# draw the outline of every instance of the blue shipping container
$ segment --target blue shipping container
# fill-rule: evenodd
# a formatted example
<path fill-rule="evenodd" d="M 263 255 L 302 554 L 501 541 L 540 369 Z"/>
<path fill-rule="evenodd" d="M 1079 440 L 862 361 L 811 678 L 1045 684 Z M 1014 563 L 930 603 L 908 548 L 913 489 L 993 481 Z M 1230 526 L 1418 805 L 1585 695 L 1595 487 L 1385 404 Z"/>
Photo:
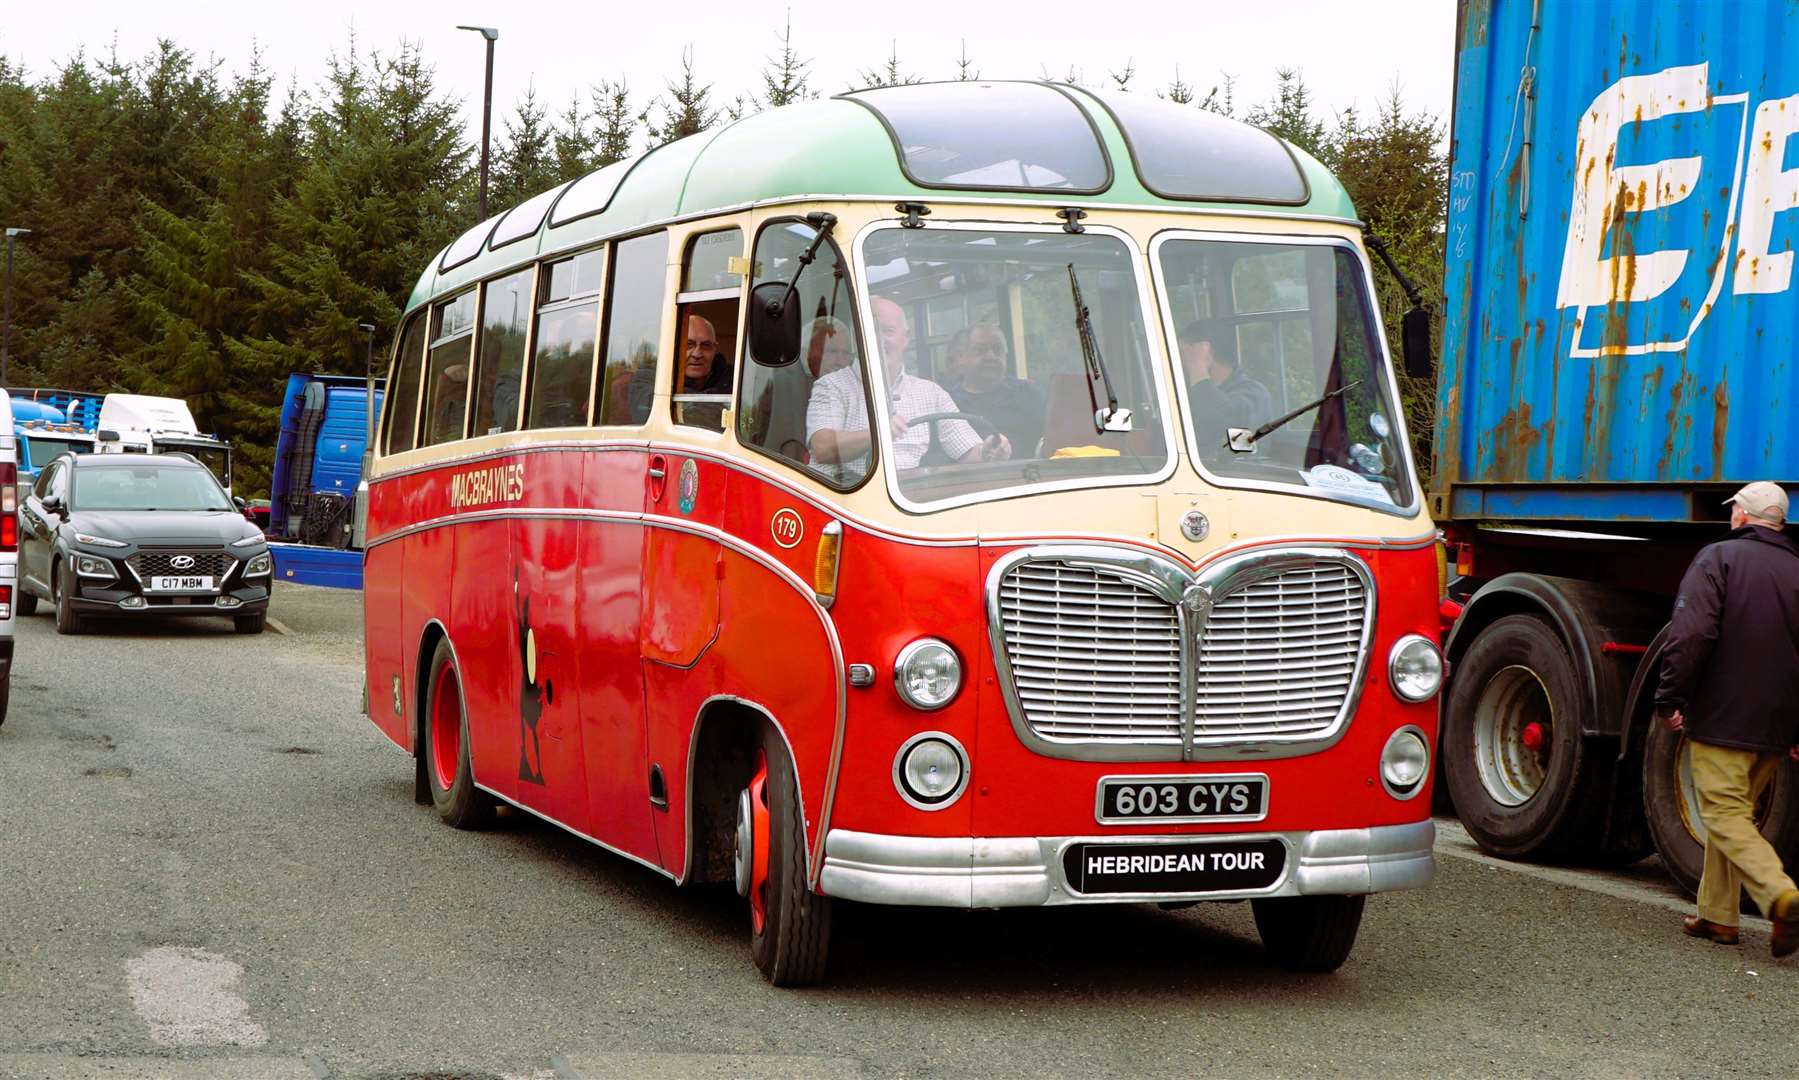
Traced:
<path fill-rule="evenodd" d="M 1799 281 L 1793 256 L 1799 216 L 1799 5 L 1790 0 L 1461 0 L 1444 284 L 1447 298 L 1431 510 L 1440 518 L 1607 522 L 1708 521 L 1724 517 L 1719 500 L 1739 483 L 1757 479 L 1799 483 L 1799 365 Z"/>

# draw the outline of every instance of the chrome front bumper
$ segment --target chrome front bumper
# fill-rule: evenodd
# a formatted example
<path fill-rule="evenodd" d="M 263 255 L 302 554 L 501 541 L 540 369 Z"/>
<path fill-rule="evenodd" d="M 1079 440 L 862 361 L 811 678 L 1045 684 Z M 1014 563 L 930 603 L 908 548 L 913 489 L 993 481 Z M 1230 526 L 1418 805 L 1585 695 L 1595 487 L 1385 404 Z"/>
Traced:
<path fill-rule="evenodd" d="M 1027 838 L 932 838 L 882 835 L 837 829 L 828 832 L 820 885 L 825 894 L 868 903 L 965 908 L 984 908 L 1201 899 L 1213 900 L 1334 894 L 1361 894 L 1423 887 L 1434 874 L 1434 822 L 1427 820 L 1418 823 L 1344 830 L 1192 836 L 1096 836 Z M 1071 842 L 1099 842 L 1122 845 L 1204 839 L 1278 839 L 1288 847 L 1284 871 L 1273 887 L 1251 892 L 1232 892 L 1081 895 L 1067 888 L 1061 854 Z"/>

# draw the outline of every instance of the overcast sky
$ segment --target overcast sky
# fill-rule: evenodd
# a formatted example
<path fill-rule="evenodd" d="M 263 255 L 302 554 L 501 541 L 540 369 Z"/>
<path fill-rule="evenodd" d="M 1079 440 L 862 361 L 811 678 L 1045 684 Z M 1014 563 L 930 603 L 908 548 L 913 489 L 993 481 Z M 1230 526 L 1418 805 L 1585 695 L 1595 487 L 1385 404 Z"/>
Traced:
<path fill-rule="evenodd" d="M 794 47 L 811 62 L 812 85 L 827 94 L 839 92 L 896 48 L 903 69 L 929 79 L 952 78 L 962 46 L 985 78 L 1061 77 L 1072 67 L 1089 83 L 1134 66 L 1133 91 L 1165 87 L 1177 74 L 1202 92 L 1232 74 L 1239 111 L 1270 96 L 1278 67 L 1301 69 L 1327 123 L 1343 106 L 1374 107 L 1396 82 L 1408 106 L 1446 120 L 1452 93 L 1454 0 L 1383 0 L 1368 4 L 1328 0 L 1291 0 L 992 4 L 928 0 L 882 5 L 806 0 L 786 4 L 712 0 L 608 0 L 585 4 L 416 2 L 346 3 L 339 0 L 148 3 L 143 0 L 62 3 L 13 0 L 0 20 L 0 53 L 41 79 L 78 52 L 138 59 L 162 37 L 240 71 L 256 46 L 282 85 L 293 75 L 305 87 L 317 83 L 330 52 L 347 53 L 353 31 L 358 50 L 390 51 L 402 38 L 420 43 L 444 90 L 462 99 L 476 139 L 483 79 L 480 36 L 453 29 L 458 22 L 496 25 L 495 130 L 529 84 L 554 114 L 599 79 L 625 77 L 639 102 L 662 90 L 690 45 L 697 71 L 717 102 L 761 90 L 760 70 L 777 51 L 784 14 L 790 10 Z"/>

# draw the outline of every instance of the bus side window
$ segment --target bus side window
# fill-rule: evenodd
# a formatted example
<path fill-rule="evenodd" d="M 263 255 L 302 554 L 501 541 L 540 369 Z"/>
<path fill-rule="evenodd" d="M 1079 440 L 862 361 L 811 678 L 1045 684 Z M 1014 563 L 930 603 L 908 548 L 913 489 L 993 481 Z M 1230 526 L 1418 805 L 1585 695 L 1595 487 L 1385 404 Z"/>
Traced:
<path fill-rule="evenodd" d="M 483 290 L 481 329 L 478 357 L 474 421 L 471 434 L 478 436 L 506 432 L 518 429 L 527 332 L 532 302 L 532 271 L 528 269 L 487 283 Z"/>
<path fill-rule="evenodd" d="M 667 236 L 663 231 L 616 242 L 608 293 L 603 384 L 600 389 L 600 425 L 641 425 L 649 419 L 656 377 L 658 337 L 662 318 L 667 260 Z"/>
<path fill-rule="evenodd" d="M 414 448 L 422 360 L 425 342 L 426 312 L 422 310 L 414 313 L 403 329 L 389 382 L 392 391 L 386 398 L 387 413 L 383 447 L 384 454 L 398 454 Z"/>
<path fill-rule="evenodd" d="M 475 293 L 471 290 L 437 305 L 433 311 L 432 342 L 427 359 L 424 385 L 425 401 L 422 445 L 429 446 L 462 438 L 465 424 L 474 333 Z"/>
<path fill-rule="evenodd" d="M 834 242 L 827 240 L 817 251 L 815 260 L 799 274 L 793 302 L 798 304 L 802 331 L 798 361 L 777 369 L 753 363 L 746 353 L 735 416 L 738 438 L 743 444 L 803 469 L 836 487 L 855 487 L 868 472 L 869 457 L 866 451 L 847 461 L 820 461 L 810 447 L 809 411 L 821 425 L 842 423 L 846 429 L 867 429 L 867 396 L 847 263 Z M 754 285 L 791 280 L 799 266 L 798 260 L 817 236 L 807 222 L 792 219 L 772 222 L 758 235 L 753 259 Z"/>
<path fill-rule="evenodd" d="M 677 307 L 676 340 L 677 359 L 673 379 L 672 417 L 675 423 L 723 431 L 723 409 L 729 405 L 737 349 L 735 343 L 743 275 L 732 268 L 732 260 L 743 257 L 743 231 L 734 228 L 695 236 L 689 242 Z"/>
<path fill-rule="evenodd" d="M 598 313 L 605 254 L 603 247 L 545 265 L 540 271 L 537 326 L 528 397 L 526 427 L 534 429 L 585 425 L 591 395 Z"/>

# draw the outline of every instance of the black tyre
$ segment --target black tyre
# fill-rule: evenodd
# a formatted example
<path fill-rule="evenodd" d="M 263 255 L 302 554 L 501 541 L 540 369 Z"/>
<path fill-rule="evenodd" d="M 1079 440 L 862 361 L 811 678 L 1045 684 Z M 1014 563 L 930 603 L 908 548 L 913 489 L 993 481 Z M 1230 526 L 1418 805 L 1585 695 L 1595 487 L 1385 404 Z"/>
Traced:
<path fill-rule="evenodd" d="M 447 640 L 438 641 L 429 670 L 421 746 L 432 802 L 443 821 L 459 830 L 483 827 L 492 817 L 493 799 L 476 787 L 473 780 L 467 740 L 467 716 L 460 688 L 460 678 Z"/>
<path fill-rule="evenodd" d="M 1512 615 L 1499 619 L 1481 632 L 1456 667 L 1442 721 L 1443 764 L 1450 794 L 1463 825 L 1482 848 L 1496 855 L 1524 859 L 1560 860 L 1596 854 L 1603 833 L 1610 772 L 1605 756 L 1587 744 L 1580 731 L 1581 687 L 1572 658 L 1552 625 L 1535 615 Z"/>
<path fill-rule="evenodd" d="M 10 693 L 10 672 L 5 676 L 0 678 L 0 725 L 4 725 Z"/>
<path fill-rule="evenodd" d="M 239 634 L 260 634 L 264 632 L 267 617 L 266 611 L 252 614 L 238 615 L 233 617 L 235 631 Z"/>
<path fill-rule="evenodd" d="M 81 634 L 84 630 L 84 620 L 74 609 L 70 595 L 71 587 L 68 580 L 70 575 L 59 566 L 53 568 L 52 577 L 55 602 L 55 624 L 58 634 L 70 635 Z"/>
<path fill-rule="evenodd" d="M 1689 894 L 1696 894 L 1703 870 L 1706 829 L 1702 822 L 1692 781 L 1688 740 L 1653 719 L 1645 739 L 1642 780 L 1645 817 L 1658 854 L 1671 877 Z M 1787 759 L 1756 806 L 1756 823 L 1789 868 L 1799 862 L 1799 766 Z"/>
<path fill-rule="evenodd" d="M 32 616 L 37 612 L 38 599 L 35 595 L 27 592 L 21 584 L 15 591 L 16 609 L 16 616 Z"/>
<path fill-rule="evenodd" d="M 1253 916 L 1267 955 L 1280 966 L 1293 971 L 1323 973 L 1334 971 L 1343 964 L 1353 949 L 1364 910 L 1366 897 L 1360 894 L 1259 899 L 1252 901 Z"/>
<path fill-rule="evenodd" d="M 769 847 L 764 902 L 765 916 L 759 932 L 752 923 L 751 951 L 754 962 L 769 983 L 780 987 L 814 986 L 825 978 L 832 922 L 832 899 L 812 891 L 807 882 L 803 820 L 794 769 L 783 742 L 771 732 L 764 739 L 768 778 L 763 788 L 767 806 Z"/>

